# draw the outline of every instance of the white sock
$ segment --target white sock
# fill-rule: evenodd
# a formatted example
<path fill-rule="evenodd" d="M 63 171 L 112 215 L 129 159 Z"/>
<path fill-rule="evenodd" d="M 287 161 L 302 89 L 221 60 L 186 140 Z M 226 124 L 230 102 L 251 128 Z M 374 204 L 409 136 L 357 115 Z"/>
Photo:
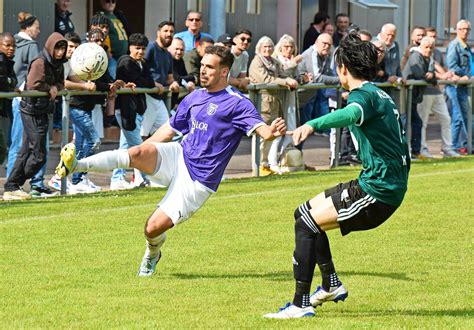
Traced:
<path fill-rule="evenodd" d="M 78 163 L 75 172 L 101 172 L 108 171 L 112 170 L 116 168 L 129 168 L 130 161 L 130 157 L 127 150 L 121 149 L 116 150 L 101 152 L 95 155 L 78 160 Z"/>
<path fill-rule="evenodd" d="M 166 233 L 162 233 L 161 235 L 152 238 L 145 236 L 147 244 L 146 254 L 152 258 L 156 257 L 158 254 L 160 250 L 166 239 Z"/>

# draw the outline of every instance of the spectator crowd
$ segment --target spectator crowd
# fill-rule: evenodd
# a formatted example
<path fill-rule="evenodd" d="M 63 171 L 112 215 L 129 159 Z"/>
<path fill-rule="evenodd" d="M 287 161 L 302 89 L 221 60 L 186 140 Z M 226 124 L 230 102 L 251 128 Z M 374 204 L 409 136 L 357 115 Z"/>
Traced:
<path fill-rule="evenodd" d="M 68 128 L 62 127 L 62 99 L 56 95 L 63 89 L 73 90 L 100 91 L 107 94 L 73 96 L 70 101 L 70 117 L 78 159 L 92 155 L 100 146 L 105 126 L 114 124 L 120 128 L 119 149 L 126 149 L 139 144 L 166 123 L 181 100 L 183 88 L 190 93 L 200 87 L 200 64 L 207 46 L 218 45 L 227 48 L 235 58 L 227 79 L 232 88 L 245 92 L 250 84 L 279 84 L 283 89 L 261 89 L 258 107 L 265 122 L 269 124 L 278 117 L 284 118 L 290 131 L 303 123 L 338 109 L 336 88 L 316 89 L 299 96 L 296 91 L 301 84 L 320 83 L 333 86 L 339 85 L 333 55 L 341 39 L 349 33 L 358 33 L 362 40 L 373 43 L 379 51 L 376 82 L 395 84 L 384 88 L 396 104 L 400 105 L 400 85 L 410 79 L 425 80 L 429 86 L 413 86 L 409 122 L 405 113 L 399 113 L 405 123 L 411 123 L 411 159 L 422 161 L 433 157 L 432 153 L 439 152 L 445 157 L 457 157 L 467 154 L 468 120 L 468 87 L 460 83 L 441 87 L 437 80 L 468 81 L 474 76 L 474 57 L 467 42 L 471 26 L 468 20 L 460 20 L 456 26 L 456 38 L 449 43 L 445 56 L 436 48 L 437 36 L 435 28 L 417 26 L 412 29 L 409 44 L 403 50 L 396 41 L 397 27 L 389 22 L 378 31 L 360 30 L 345 13 L 338 14 L 333 23 L 326 13 L 318 12 L 305 34 L 300 52 L 294 36 L 284 34 L 278 41 L 265 36 L 253 41 L 253 33 L 244 27 L 236 31 L 229 31 L 216 38 L 203 31 L 203 15 L 191 10 L 185 18 L 186 31 L 175 31 L 175 22 L 165 21 L 158 23 L 154 41 L 140 33 L 131 33 L 126 17 L 116 9 L 117 1 L 100 0 L 102 10 L 92 17 L 86 35 L 80 36 L 76 33 L 69 9 L 70 0 L 56 0 L 55 31 L 48 38 L 42 51 L 36 40 L 40 33 L 40 21 L 33 13 L 18 12 L 19 31 L 15 34 L 5 32 L 0 34 L 0 87 L 3 92 L 40 91 L 47 92 L 49 96 L 0 98 L 0 116 L 7 118 L 7 130 L 0 129 L 0 165 L 7 167 L 3 199 L 12 200 L 54 196 L 61 188 L 61 181 L 57 175 L 45 180 L 46 164 L 48 160 L 51 122 L 53 133 Z M 260 147 L 260 175 L 282 174 L 296 168 L 310 168 L 302 163 L 303 145 L 294 146 L 290 137 L 284 136 L 271 141 L 262 141 Z M 76 47 L 85 42 L 95 43 L 104 48 L 109 58 L 107 72 L 96 81 L 82 81 L 71 69 L 69 61 Z M 328 137 L 331 150 L 331 165 L 360 164 L 357 154 L 357 146 L 346 128 L 340 132 L 341 149 L 335 150 L 336 130 L 313 133 Z M 115 169 L 111 174 L 110 190 L 119 190 L 150 186 L 146 174 L 135 169 L 130 183 L 123 169 Z M 85 173 L 75 173 L 65 189 L 70 193 L 90 193 L 101 190 Z M 430 114 L 437 116 L 441 127 L 441 150 L 428 150 L 426 132 Z M 119 88 L 157 88 L 158 93 L 138 94 L 115 94 Z M 171 104 L 167 108 L 165 88 L 171 92 Z M 255 56 L 250 59 L 249 48 L 255 43 Z M 31 188 L 26 193 L 22 188 L 29 179 Z M 349 93 L 342 91 L 342 103 Z"/>

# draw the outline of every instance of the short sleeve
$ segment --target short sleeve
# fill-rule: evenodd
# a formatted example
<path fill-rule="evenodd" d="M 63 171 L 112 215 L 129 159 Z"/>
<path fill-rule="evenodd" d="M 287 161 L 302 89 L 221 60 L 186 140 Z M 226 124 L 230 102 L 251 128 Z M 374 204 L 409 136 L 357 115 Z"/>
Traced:
<path fill-rule="evenodd" d="M 359 121 L 356 125 L 361 126 L 363 122 L 372 118 L 377 115 L 377 114 L 369 93 L 361 90 L 353 90 L 349 95 L 347 105 L 354 105 L 358 107 L 361 111 L 362 115 Z"/>
<path fill-rule="evenodd" d="M 234 110 L 233 127 L 244 132 L 248 135 L 251 135 L 256 128 L 264 123 L 262 118 L 258 112 L 253 104 L 246 98 L 245 98 L 238 102 Z"/>
<path fill-rule="evenodd" d="M 186 135 L 189 131 L 190 109 L 189 107 L 191 103 L 190 101 L 193 95 L 197 91 L 187 95 L 179 104 L 175 114 L 169 119 L 169 123 L 172 128 L 177 131 L 184 135 Z"/>

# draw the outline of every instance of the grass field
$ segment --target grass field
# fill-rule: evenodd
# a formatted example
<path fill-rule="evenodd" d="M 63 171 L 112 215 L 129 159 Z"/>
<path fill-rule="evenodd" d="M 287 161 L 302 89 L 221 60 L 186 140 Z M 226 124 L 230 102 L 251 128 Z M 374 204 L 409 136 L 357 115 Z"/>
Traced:
<path fill-rule="evenodd" d="M 148 279 L 135 276 L 144 250 L 143 223 L 165 191 L 156 189 L 59 198 L 37 201 L 0 204 L 0 328 L 56 327 L 61 328 L 151 327 L 170 328 L 273 328 L 277 327 L 384 328 L 474 328 L 474 262 L 473 258 L 474 182 L 474 157 L 461 159 L 413 164 L 407 195 L 402 206 L 390 220 L 375 230 L 351 234 L 343 238 L 336 230 L 329 233 L 334 261 L 341 279 L 349 291 L 349 298 L 343 303 L 325 305 L 317 309 L 317 317 L 301 320 L 265 320 L 262 315 L 277 309 L 292 298 L 294 283 L 292 278 L 293 224 L 292 214 L 295 207 L 324 189 L 357 176 L 359 168 L 348 168 L 312 173 L 295 173 L 287 176 L 224 181 L 219 190 L 191 220 L 169 232 L 157 274 Z M 319 272 L 312 285 L 319 284 Z"/>

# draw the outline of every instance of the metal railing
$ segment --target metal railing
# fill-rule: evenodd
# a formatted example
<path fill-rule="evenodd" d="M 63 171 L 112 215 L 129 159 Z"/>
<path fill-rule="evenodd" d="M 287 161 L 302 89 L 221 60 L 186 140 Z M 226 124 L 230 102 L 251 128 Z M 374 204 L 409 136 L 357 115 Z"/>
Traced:
<path fill-rule="evenodd" d="M 380 87 L 400 88 L 400 96 L 399 113 L 406 113 L 406 137 L 409 144 L 411 136 L 411 105 L 413 86 L 426 86 L 431 85 L 425 81 L 415 80 L 408 80 L 405 84 L 376 83 L 374 84 Z M 467 145 L 468 153 L 472 154 L 472 116 L 473 104 L 472 100 L 474 85 L 474 81 L 471 80 L 454 82 L 445 80 L 439 80 L 438 83 L 444 85 L 464 85 L 468 87 L 469 95 L 471 102 L 471 111 L 468 111 L 467 140 Z M 62 119 L 62 128 L 69 127 L 69 104 L 71 96 L 82 95 L 107 95 L 107 92 L 96 92 L 69 90 L 63 90 L 58 93 L 58 96 L 63 96 Z M 269 90 L 287 90 L 287 88 L 274 84 L 250 84 L 248 87 L 249 97 L 260 113 L 260 100 L 261 96 L 260 92 L 262 89 Z M 337 92 L 337 103 L 339 109 L 342 102 L 342 90 L 340 86 L 332 85 L 326 85 L 319 83 L 299 85 L 298 92 L 314 90 L 334 88 Z M 259 148 L 259 137 L 254 134 L 252 142 L 252 175 L 259 176 L 260 155 Z M 26 97 L 41 96 L 49 96 L 47 92 L 25 91 L 20 93 L 12 92 L 0 92 L 0 98 Z M 117 91 L 117 94 L 131 94 L 154 93 L 159 92 L 158 88 L 137 88 L 133 89 L 123 88 Z M 69 134 L 68 129 L 63 129 L 62 134 L 61 145 L 63 146 L 68 143 Z M 170 93 L 169 88 L 165 88 L 167 109 L 170 109 L 172 92 Z M 336 153 L 340 148 L 339 130 L 336 134 Z M 65 189 L 60 193 L 65 193 L 66 184 L 65 179 L 61 186 Z M 187 93 L 187 89 L 181 88 L 179 93 Z M 336 157 L 336 166 L 337 162 L 338 157 Z"/>

